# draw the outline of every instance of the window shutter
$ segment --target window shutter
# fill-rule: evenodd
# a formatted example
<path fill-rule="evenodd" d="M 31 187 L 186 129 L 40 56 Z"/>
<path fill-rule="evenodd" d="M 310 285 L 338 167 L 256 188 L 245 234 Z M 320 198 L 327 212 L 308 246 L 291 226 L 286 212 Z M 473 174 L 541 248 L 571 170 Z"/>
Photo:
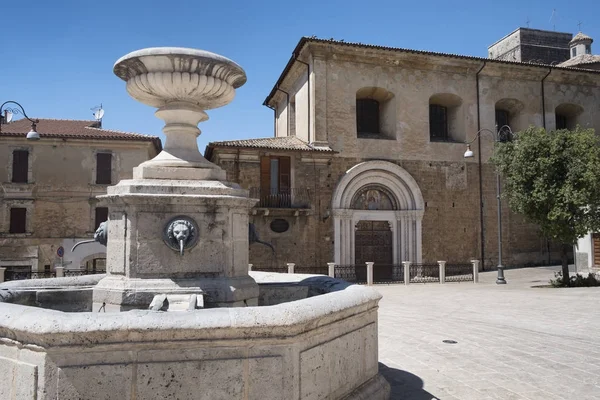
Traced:
<path fill-rule="evenodd" d="M 26 233 L 26 208 L 10 208 L 10 222 L 9 233 Z"/>
<path fill-rule="evenodd" d="M 12 182 L 17 183 L 28 183 L 28 156 L 29 152 L 26 150 L 14 150 L 13 153 L 12 179 Z"/>
<path fill-rule="evenodd" d="M 112 158 L 112 154 L 108 153 L 97 153 L 97 165 L 96 184 L 111 184 L 111 176 Z"/>
<path fill-rule="evenodd" d="M 261 156 L 260 169 L 261 167 L 260 176 L 260 186 L 262 194 L 268 194 L 270 190 L 270 157 Z"/>
<path fill-rule="evenodd" d="M 106 207 L 97 207 L 95 210 L 95 225 L 94 230 L 98 229 L 99 225 L 103 222 L 107 221 L 108 219 L 108 208 Z"/>
<path fill-rule="evenodd" d="M 279 183 L 280 191 L 289 192 L 291 184 L 290 179 L 290 174 L 291 166 L 290 157 L 279 157 Z"/>

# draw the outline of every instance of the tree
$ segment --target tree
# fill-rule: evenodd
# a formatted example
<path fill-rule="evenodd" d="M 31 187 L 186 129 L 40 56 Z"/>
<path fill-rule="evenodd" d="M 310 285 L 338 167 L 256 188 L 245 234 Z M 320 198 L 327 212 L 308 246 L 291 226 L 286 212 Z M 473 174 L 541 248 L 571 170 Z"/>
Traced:
<path fill-rule="evenodd" d="M 492 159 L 502 176 L 504 189 L 503 197 L 507 199 L 510 209 L 525 216 L 529 221 L 538 225 L 545 236 L 562 244 L 562 267 L 563 281 L 567 286 L 570 281 L 568 268 L 567 251 L 575 245 L 578 239 L 590 232 L 600 230 L 600 142 L 593 129 L 560 130 L 548 132 L 540 128 L 532 127 L 515 135 L 512 141 L 498 143 Z"/>

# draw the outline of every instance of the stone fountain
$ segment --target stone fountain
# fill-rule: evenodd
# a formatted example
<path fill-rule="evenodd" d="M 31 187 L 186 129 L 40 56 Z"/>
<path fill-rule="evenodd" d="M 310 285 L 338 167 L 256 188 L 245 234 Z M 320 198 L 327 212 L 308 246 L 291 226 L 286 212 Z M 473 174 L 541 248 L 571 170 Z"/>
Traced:
<path fill-rule="evenodd" d="M 208 118 L 205 111 L 232 102 L 235 91 L 247 81 L 243 69 L 231 60 L 206 51 L 178 48 L 150 48 L 130 53 L 116 62 L 113 72 L 125 82 L 130 96 L 157 109 L 156 116 L 164 120 L 166 141 L 162 153 L 134 169 L 133 179 L 120 181 L 102 196 L 109 206 L 108 232 L 98 232 L 99 241 L 107 238 L 107 275 L 10 282 L 0 285 L 0 387 L 0 399 L 284 399 L 388 399 L 390 385 L 378 374 L 377 337 L 377 305 L 381 296 L 374 290 L 323 276 L 248 272 L 248 214 L 255 201 L 236 184 L 226 182 L 225 172 L 202 157 L 197 148 L 198 123 Z"/>

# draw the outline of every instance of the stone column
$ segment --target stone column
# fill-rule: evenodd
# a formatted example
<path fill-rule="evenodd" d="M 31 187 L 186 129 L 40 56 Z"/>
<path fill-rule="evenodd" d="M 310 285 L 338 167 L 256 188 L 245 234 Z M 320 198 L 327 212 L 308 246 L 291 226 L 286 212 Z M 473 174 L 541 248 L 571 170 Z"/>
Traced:
<path fill-rule="evenodd" d="M 64 267 L 55 267 L 56 273 L 56 277 L 64 277 Z"/>
<path fill-rule="evenodd" d="M 289 274 L 294 274 L 295 263 L 287 263 L 288 271 Z"/>
<path fill-rule="evenodd" d="M 445 269 L 446 261 L 438 261 L 439 269 L 439 276 L 440 284 L 446 283 L 445 282 Z"/>
<path fill-rule="evenodd" d="M 0 269 L 0 283 L 4 282 L 5 280 L 5 274 L 6 268 L 2 267 Z"/>
<path fill-rule="evenodd" d="M 404 281 L 405 285 L 408 285 L 410 280 L 410 270 L 411 262 L 409 261 L 403 261 L 402 263 L 404 267 Z"/>
<path fill-rule="evenodd" d="M 329 277 L 334 278 L 335 278 L 335 263 L 331 262 L 326 264 L 328 265 L 328 273 Z"/>
<path fill-rule="evenodd" d="M 253 264 L 249 263 L 248 266 L 248 270 L 249 272 L 252 271 Z"/>
<path fill-rule="evenodd" d="M 374 262 L 366 262 L 367 270 L 367 285 L 373 285 L 373 270 Z"/>
<path fill-rule="evenodd" d="M 479 281 L 478 272 L 479 274 L 479 260 L 471 260 L 471 262 L 473 265 L 473 281 L 474 283 L 478 283 Z"/>

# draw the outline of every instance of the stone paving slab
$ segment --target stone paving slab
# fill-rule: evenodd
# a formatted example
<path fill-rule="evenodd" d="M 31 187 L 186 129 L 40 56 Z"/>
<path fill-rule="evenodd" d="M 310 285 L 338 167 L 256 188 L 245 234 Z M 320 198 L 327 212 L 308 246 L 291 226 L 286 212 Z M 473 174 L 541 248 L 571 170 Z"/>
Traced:
<path fill-rule="evenodd" d="M 483 272 L 479 284 L 467 283 L 392 285 L 379 285 L 375 287 L 384 296 L 380 303 L 379 316 L 379 357 L 381 370 L 392 386 L 392 399 L 415 400 L 447 399 L 478 400 L 492 399 L 515 400 L 561 399 L 574 400 L 600 399 L 600 317 L 597 310 L 600 305 L 600 288 L 578 288 L 560 289 L 531 287 L 547 284 L 559 268 L 550 267 L 505 270 L 508 285 L 495 285 L 496 272 Z M 446 344 L 442 340 L 455 340 L 457 344 Z"/>

